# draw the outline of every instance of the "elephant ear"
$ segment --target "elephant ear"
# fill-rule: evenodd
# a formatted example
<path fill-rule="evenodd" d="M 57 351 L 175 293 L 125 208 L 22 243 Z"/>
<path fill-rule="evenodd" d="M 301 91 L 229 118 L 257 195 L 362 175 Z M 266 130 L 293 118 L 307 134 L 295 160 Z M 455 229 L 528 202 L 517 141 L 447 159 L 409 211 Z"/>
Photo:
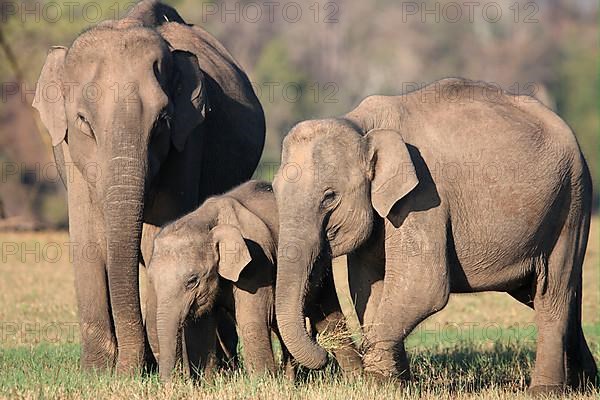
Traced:
<path fill-rule="evenodd" d="M 213 242 L 217 248 L 217 252 L 219 257 L 218 266 L 218 272 L 220 276 L 233 282 L 237 282 L 241 273 L 245 266 L 249 264 L 252 259 L 241 232 L 237 226 L 226 224 L 220 224 L 211 230 L 210 234 Z"/>
<path fill-rule="evenodd" d="M 373 207 L 380 216 L 384 218 L 388 217 L 390 211 L 396 202 L 404 197 L 416 187 L 419 181 L 407 147 L 398 131 L 378 129 L 369 131 L 366 136 L 368 144 L 371 173 L 371 199 Z"/>
<path fill-rule="evenodd" d="M 64 47 L 51 47 L 37 83 L 35 96 L 32 105 L 39 112 L 41 120 L 49 132 L 53 146 L 57 146 L 66 138 L 67 130 L 67 123 L 63 90 L 62 77 L 67 49 Z"/>
<path fill-rule="evenodd" d="M 189 52 L 181 50 L 173 50 L 172 53 L 175 67 L 174 76 L 174 84 L 172 98 L 174 105 L 174 114 L 171 123 L 171 136 L 173 144 L 178 151 L 182 151 L 191 131 L 204 121 L 207 106 L 207 102 L 204 75 L 201 70 L 196 56 Z"/>
<path fill-rule="evenodd" d="M 245 240 L 249 240 L 249 244 L 258 245 L 268 261 L 274 264 L 276 251 L 276 244 L 272 234 L 265 222 L 236 199 L 229 197 L 221 197 L 215 201 L 217 208 L 217 225 L 211 232 L 226 232 L 228 241 L 225 248 L 219 247 L 220 260 L 219 265 L 219 275 L 236 283 L 243 269 L 252 259 Z M 223 250 L 229 251 L 226 259 L 222 259 Z"/>

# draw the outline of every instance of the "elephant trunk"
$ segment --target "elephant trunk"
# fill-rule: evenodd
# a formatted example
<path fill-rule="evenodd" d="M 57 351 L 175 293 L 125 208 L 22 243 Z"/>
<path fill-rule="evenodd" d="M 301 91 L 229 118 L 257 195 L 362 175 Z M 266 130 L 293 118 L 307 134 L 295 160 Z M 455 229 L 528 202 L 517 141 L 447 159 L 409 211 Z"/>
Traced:
<path fill-rule="evenodd" d="M 276 312 L 278 325 L 283 341 L 295 359 L 304 366 L 314 369 L 322 368 L 327 362 L 327 352 L 311 338 L 306 330 L 304 314 L 304 305 L 311 271 L 320 251 L 320 239 L 318 235 L 307 240 L 306 233 L 296 229 L 285 228 L 281 230 L 278 248 L 278 266 L 276 284 Z M 280 226 L 303 226 L 301 225 L 287 225 L 283 220 Z"/>
<path fill-rule="evenodd" d="M 139 266 L 140 244 L 143 221 L 145 181 L 147 169 L 145 146 L 132 150 L 133 145 L 125 140 L 115 145 L 121 149 L 114 149 L 113 155 L 107 167 L 108 174 L 104 194 L 104 211 L 107 246 L 107 266 L 110 300 L 119 354 L 117 368 L 123 371 L 140 369 L 144 361 L 145 338 L 143 328 L 139 291 Z M 133 154 L 123 155 L 128 152 Z"/>
<path fill-rule="evenodd" d="M 166 301 L 160 303 L 157 312 L 157 324 L 158 342 L 160 351 L 159 364 L 159 372 L 160 380 L 164 382 L 169 381 L 177 364 L 182 358 L 182 319 L 177 307 Z"/>

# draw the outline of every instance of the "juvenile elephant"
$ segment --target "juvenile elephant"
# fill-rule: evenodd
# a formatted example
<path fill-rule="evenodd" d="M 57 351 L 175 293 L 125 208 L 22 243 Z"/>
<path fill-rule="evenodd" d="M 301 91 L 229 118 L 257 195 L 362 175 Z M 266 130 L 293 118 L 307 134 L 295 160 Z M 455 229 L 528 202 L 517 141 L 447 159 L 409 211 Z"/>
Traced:
<path fill-rule="evenodd" d="M 531 383 L 533 390 L 554 390 L 595 380 L 597 370 L 581 328 L 582 266 L 588 237 L 592 194 L 590 174 L 574 135 L 561 119 L 533 98 L 507 94 L 483 83 L 449 78 L 402 96 L 370 96 L 355 109 L 340 118 L 308 121 L 297 124 L 283 141 L 282 164 L 273 184 L 280 215 L 279 263 L 276 287 L 276 306 L 281 336 L 293 356 L 301 363 L 314 369 L 324 365 L 325 353 L 308 335 L 300 335 L 307 282 L 315 257 L 324 252 L 334 257 L 348 253 L 350 283 L 360 320 L 365 326 L 364 371 L 384 377 L 407 377 L 409 371 L 403 341 L 417 324 L 446 305 L 450 293 L 490 291 L 504 291 L 535 310 L 539 333 L 535 368 Z M 305 249 L 301 257 L 288 258 L 281 252 L 293 245 Z"/>
<path fill-rule="evenodd" d="M 243 344 L 243 359 L 247 370 L 253 373 L 276 372 L 271 341 L 271 330 L 276 328 L 274 302 L 274 287 L 276 271 L 276 246 L 278 238 L 278 219 L 276 203 L 270 184 L 258 181 L 250 181 L 223 195 L 210 198 L 195 211 L 164 227 L 155 238 L 154 250 L 148 272 L 156 294 L 156 314 L 160 354 L 159 369 L 161 379 L 169 379 L 178 358 L 178 345 L 181 340 L 181 328 L 188 320 L 201 318 L 222 308 L 235 316 L 238 332 Z M 322 277 L 308 296 L 307 314 L 316 333 L 339 332 L 346 328 L 334 286 L 330 261 L 320 260 L 316 268 L 322 273 Z M 340 335 L 345 338 L 335 353 L 337 361 L 346 373 L 361 369 L 361 361 L 348 335 Z M 214 348 L 214 336 L 204 344 L 208 348 Z M 282 344 L 285 360 L 288 352 Z M 205 322 L 208 330 L 213 329 L 209 322 Z"/>
<path fill-rule="evenodd" d="M 138 277 L 142 231 L 147 243 L 160 226 L 193 210 L 210 195 L 224 192 L 250 178 L 258 162 L 264 145 L 265 124 L 263 111 L 246 75 L 225 48 L 213 37 L 199 27 L 186 24 L 174 9 L 152 0 L 144 0 L 134 6 L 124 19 L 103 22 L 79 35 L 69 48 L 55 47 L 50 50 L 38 81 L 34 105 L 50 134 L 56 161 L 68 194 L 70 241 L 77 244 L 73 260 L 80 322 L 83 366 L 97 368 L 117 366 L 117 370 L 131 370 L 141 367 L 145 356 L 145 341 L 140 304 Z"/>

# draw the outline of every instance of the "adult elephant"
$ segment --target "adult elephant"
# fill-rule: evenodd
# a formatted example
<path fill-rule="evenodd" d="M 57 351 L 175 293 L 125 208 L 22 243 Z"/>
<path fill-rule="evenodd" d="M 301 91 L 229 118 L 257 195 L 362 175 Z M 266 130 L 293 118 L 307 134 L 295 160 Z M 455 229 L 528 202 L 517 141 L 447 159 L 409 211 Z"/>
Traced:
<path fill-rule="evenodd" d="M 306 367 L 319 368 L 325 363 L 327 353 L 305 334 L 303 312 L 307 282 L 314 260 L 325 252 L 334 257 L 348 253 L 350 283 L 360 320 L 366 327 L 363 363 L 366 372 L 385 377 L 407 377 L 409 372 L 403 341 L 417 324 L 446 305 L 450 292 L 504 291 L 534 308 L 539 331 L 536 364 L 531 384 L 536 390 L 560 389 L 567 384 L 576 386 L 596 379 L 596 366 L 583 335 L 581 324 L 581 288 L 582 266 L 589 230 L 592 189 L 589 172 L 573 133 L 562 120 L 532 97 L 503 94 L 486 84 L 450 78 L 400 97 L 371 96 L 342 118 L 302 122 L 292 129 L 283 142 L 282 166 L 273 184 L 280 213 L 279 264 L 276 286 L 276 307 L 280 331 L 291 354 Z"/>
<path fill-rule="evenodd" d="M 246 75 L 226 49 L 213 37 L 201 28 L 186 24 L 174 9 L 154 1 L 141 1 L 123 19 L 103 22 L 79 35 L 69 48 L 55 47 L 50 50 L 38 82 L 34 104 L 51 136 L 55 157 L 68 192 L 69 225 L 71 241 L 77 244 L 73 260 L 82 340 L 82 366 L 100 368 L 117 366 L 117 370 L 137 369 L 142 365 L 145 355 L 145 344 L 138 285 L 138 266 L 142 228 L 149 243 L 158 227 L 194 209 L 209 195 L 224 192 L 251 177 L 263 149 L 265 130 L 264 113 Z"/>

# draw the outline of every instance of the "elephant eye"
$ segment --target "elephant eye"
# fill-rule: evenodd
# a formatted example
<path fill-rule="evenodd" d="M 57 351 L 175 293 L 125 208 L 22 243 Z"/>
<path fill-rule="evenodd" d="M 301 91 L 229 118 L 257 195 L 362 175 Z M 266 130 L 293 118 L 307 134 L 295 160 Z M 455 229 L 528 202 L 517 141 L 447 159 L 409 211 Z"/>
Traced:
<path fill-rule="evenodd" d="M 94 138 L 94 134 L 90 124 L 89 122 L 82 114 L 78 113 L 76 117 L 76 118 L 75 122 L 79 130 L 87 136 Z"/>
<path fill-rule="evenodd" d="M 185 285 L 187 290 L 191 290 L 197 287 L 200 281 L 199 276 L 196 274 L 192 274 L 194 275 L 189 276 L 187 280 Z"/>
<path fill-rule="evenodd" d="M 323 208 L 327 208 L 329 207 L 335 202 L 336 198 L 336 194 L 333 190 L 329 189 L 325 191 L 323 198 L 321 202 L 321 207 Z"/>

